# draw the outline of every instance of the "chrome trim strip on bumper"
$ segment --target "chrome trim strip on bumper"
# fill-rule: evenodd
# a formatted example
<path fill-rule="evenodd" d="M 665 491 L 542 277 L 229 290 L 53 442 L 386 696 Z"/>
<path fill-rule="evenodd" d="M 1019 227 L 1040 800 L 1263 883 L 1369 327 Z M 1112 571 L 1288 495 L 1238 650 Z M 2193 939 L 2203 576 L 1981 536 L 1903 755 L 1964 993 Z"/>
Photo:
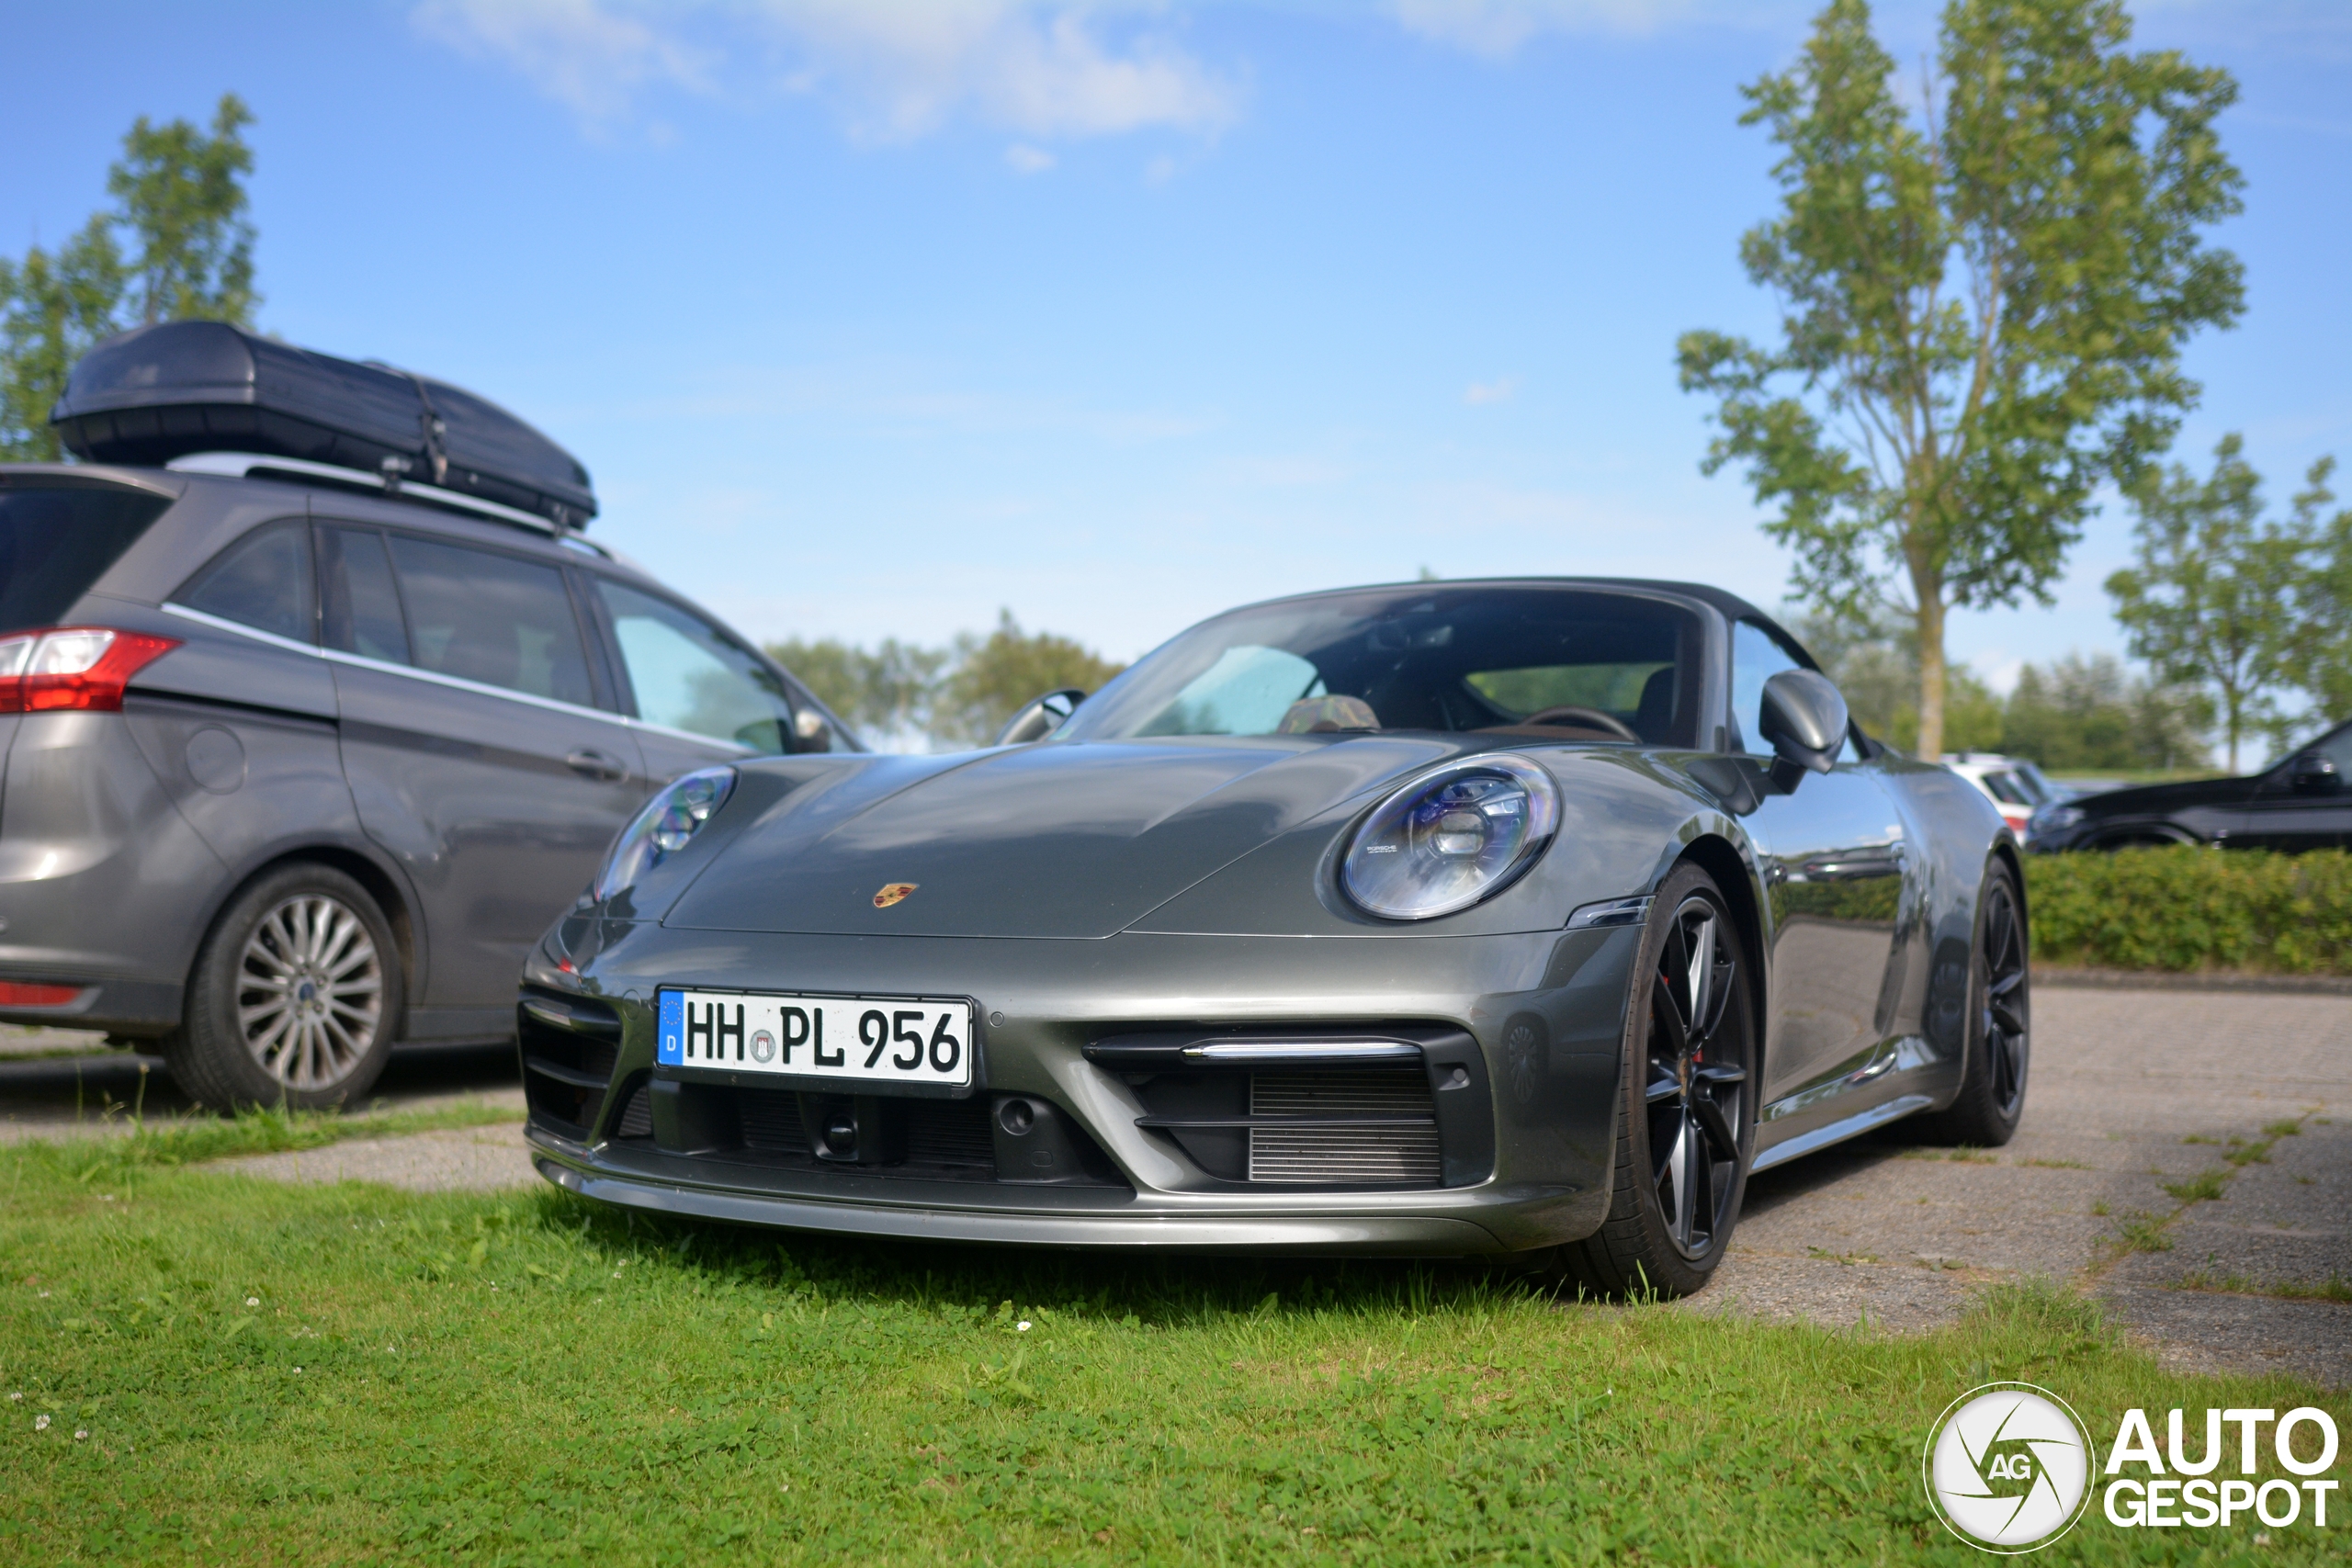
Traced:
<path fill-rule="evenodd" d="M 1319 1043 L 1289 1042 L 1209 1043 L 1182 1047 L 1182 1055 L 1188 1060 L 1260 1065 L 1301 1064 L 1328 1065 L 1403 1061 L 1419 1063 L 1422 1055 L 1422 1046 L 1415 1043 L 1374 1041 Z"/>

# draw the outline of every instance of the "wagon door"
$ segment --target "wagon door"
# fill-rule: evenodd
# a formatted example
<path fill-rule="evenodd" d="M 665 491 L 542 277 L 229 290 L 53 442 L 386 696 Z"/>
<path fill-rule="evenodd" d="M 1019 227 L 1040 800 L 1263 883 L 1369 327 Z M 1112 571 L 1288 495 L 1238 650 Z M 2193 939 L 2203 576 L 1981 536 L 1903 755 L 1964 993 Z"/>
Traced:
<path fill-rule="evenodd" d="M 365 829 L 406 868 L 424 903 L 431 952 L 420 1028 L 453 1035 L 511 1028 L 513 988 L 528 948 L 593 876 L 601 855 L 644 794 L 634 744 L 619 715 L 600 709 L 577 612 L 556 565 L 493 551 L 369 528 L 334 525 L 323 529 L 326 634 L 343 710 L 343 760 Z"/>

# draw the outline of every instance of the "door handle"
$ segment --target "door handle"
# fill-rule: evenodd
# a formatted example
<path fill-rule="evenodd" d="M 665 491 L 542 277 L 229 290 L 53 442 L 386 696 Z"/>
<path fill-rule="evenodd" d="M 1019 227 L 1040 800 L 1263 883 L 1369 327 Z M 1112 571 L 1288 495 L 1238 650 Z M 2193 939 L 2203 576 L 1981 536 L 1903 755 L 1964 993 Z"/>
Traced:
<path fill-rule="evenodd" d="M 617 760 L 599 751 L 583 749 L 571 752 L 565 759 L 566 765 L 582 775 L 603 782 L 616 781 L 626 776 L 627 770 Z"/>

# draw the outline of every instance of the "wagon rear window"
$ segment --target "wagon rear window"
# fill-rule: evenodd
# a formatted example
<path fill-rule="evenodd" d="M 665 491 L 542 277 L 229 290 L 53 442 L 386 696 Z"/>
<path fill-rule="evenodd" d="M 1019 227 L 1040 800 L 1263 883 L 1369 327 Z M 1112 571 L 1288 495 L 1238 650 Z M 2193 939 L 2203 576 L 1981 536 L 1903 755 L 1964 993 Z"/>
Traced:
<path fill-rule="evenodd" d="M 57 624 L 169 504 L 165 499 L 141 492 L 90 485 L 68 486 L 0 485 L 0 632 Z"/>

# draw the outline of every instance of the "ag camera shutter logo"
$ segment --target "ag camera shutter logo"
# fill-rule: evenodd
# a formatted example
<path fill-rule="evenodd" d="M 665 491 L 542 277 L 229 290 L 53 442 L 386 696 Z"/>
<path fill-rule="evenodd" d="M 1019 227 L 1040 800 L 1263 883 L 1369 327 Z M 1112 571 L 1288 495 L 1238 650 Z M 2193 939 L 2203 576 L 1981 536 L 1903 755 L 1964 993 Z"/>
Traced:
<path fill-rule="evenodd" d="M 1940 1520 L 1960 1539 L 1989 1553 L 2019 1554 L 2039 1550 L 2064 1535 L 2082 1517 L 2087 1503 L 2097 1460 L 2081 1421 L 2063 1400 L 2036 1385 L 2004 1382 L 1973 1389 L 1950 1404 L 1931 1427 L 1922 1462 L 1926 1491 Z"/>

